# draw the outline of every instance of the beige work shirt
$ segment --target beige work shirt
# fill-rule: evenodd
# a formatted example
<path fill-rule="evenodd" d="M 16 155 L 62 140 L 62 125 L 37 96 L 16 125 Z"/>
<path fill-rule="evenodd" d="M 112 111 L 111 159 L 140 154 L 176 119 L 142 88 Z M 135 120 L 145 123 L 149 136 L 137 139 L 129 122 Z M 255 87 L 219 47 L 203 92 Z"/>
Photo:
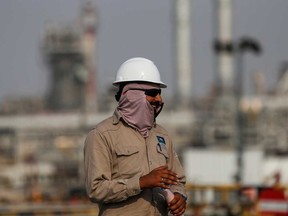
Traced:
<path fill-rule="evenodd" d="M 148 138 L 144 139 L 141 134 L 121 120 L 115 111 L 113 116 L 99 123 L 93 130 L 89 132 L 85 141 L 84 154 L 84 163 L 86 187 L 88 195 L 91 201 L 99 204 L 99 215 L 104 216 L 161 216 L 168 215 L 167 204 L 160 188 L 147 189 L 141 190 L 139 183 L 139 178 L 160 166 L 167 164 L 169 169 L 177 173 L 180 180 L 180 184 L 171 186 L 172 192 L 178 192 L 185 196 L 185 184 L 186 180 L 183 169 L 175 152 L 170 138 L 167 132 L 164 128 L 157 124 L 152 128 Z"/>

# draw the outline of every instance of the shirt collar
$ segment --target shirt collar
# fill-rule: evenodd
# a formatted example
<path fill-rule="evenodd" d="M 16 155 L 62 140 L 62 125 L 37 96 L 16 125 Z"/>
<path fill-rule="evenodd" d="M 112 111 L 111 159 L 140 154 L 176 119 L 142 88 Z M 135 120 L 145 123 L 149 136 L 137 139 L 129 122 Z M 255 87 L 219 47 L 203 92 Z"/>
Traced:
<path fill-rule="evenodd" d="M 118 109 L 116 109 L 113 114 L 113 124 L 115 125 L 119 123 L 121 116 L 119 112 L 116 110 Z"/>

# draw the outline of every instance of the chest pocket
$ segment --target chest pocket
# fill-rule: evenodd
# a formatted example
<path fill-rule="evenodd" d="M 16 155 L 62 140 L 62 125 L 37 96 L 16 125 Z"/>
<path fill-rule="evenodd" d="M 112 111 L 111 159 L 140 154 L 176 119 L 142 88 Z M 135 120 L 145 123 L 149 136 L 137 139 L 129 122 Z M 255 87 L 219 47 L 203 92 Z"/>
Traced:
<path fill-rule="evenodd" d="M 140 165 L 140 160 L 139 149 L 135 146 L 117 146 L 115 150 L 117 160 L 116 165 L 118 172 L 122 177 L 126 178 L 131 177 L 138 173 L 140 169 L 139 163 Z"/>

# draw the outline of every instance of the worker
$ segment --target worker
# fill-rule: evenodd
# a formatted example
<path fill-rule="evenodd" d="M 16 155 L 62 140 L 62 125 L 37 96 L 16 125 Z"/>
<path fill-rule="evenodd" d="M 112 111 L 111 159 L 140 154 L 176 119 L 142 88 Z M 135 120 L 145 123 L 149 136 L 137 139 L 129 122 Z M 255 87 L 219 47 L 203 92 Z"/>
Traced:
<path fill-rule="evenodd" d="M 131 58 L 123 63 L 117 72 L 116 79 L 112 84 L 118 87 L 118 91 L 114 98 L 119 102 L 112 116 L 102 121 L 93 129 L 88 134 L 85 141 L 84 154 L 84 166 L 86 187 L 88 196 L 92 202 L 98 203 L 100 216 L 166 216 L 169 212 L 175 216 L 183 215 L 186 208 L 186 195 L 185 186 L 186 180 L 183 168 L 174 149 L 173 143 L 169 134 L 163 127 L 156 123 L 156 118 L 163 108 L 161 89 L 166 88 L 166 84 L 161 81 L 159 70 L 152 61 L 145 58 Z M 174 199 L 167 203 L 164 191 L 169 188 L 174 194 Z"/>

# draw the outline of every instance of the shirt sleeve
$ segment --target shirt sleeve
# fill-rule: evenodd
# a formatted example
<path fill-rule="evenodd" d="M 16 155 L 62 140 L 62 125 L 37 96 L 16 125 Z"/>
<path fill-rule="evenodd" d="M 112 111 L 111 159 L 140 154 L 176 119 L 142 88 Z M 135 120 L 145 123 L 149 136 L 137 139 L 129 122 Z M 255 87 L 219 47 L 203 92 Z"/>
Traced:
<path fill-rule="evenodd" d="M 186 179 L 185 172 L 180 161 L 176 152 L 174 149 L 173 143 L 171 141 L 170 143 L 170 154 L 168 163 L 168 167 L 170 167 L 173 172 L 177 173 L 179 180 L 179 184 L 177 185 L 172 185 L 171 187 L 171 191 L 175 193 L 180 193 L 183 197 L 187 197 L 186 190 L 186 186 L 185 188 L 186 183 Z"/>
<path fill-rule="evenodd" d="M 112 179 L 112 153 L 106 138 L 98 131 L 95 129 L 89 133 L 86 138 L 84 148 L 84 165 L 85 181 L 87 193 L 89 197 L 92 202 L 103 203 L 119 202 L 125 200 L 129 197 L 139 194 L 141 191 L 139 183 L 140 173 L 139 176 L 134 176 L 128 179 Z"/>

